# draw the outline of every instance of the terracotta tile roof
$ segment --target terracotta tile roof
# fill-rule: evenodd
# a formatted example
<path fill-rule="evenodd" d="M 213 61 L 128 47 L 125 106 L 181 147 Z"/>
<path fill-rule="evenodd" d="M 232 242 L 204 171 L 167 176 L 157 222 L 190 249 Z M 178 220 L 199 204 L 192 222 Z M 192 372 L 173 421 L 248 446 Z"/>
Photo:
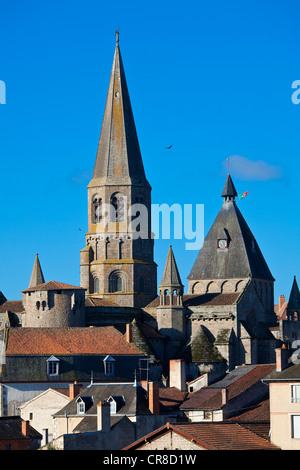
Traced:
<path fill-rule="evenodd" d="M 188 395 L 188 392 L 184 392 L 174 387 L 160 387 L 159 390 L 159 399 L 162 411 L 164 407 L 165 408 L 169 410 L 172 408 L 173 410 L 175 409 L 179 409 L 179 407 Z"/>
<path fill-rule="evenodd" d="M 266 398 L 258 403 L 241 410 L 238 415 L 232 417 L 228 419 L 231 421 L 246 422 L 263 421 L 270 421 L 270 405 L 269 398 Z"/>
<path fill-rule="evenodd" d="M 279 450 L 279 448 L 272 444 L 267 440 L 242 426 L 236 423 L 220 422 L 209 423 L 180 423 L 172 424 L 168 423 L 164 426 L 143 437 L 134 443 L 124 448 L 124 450 L 129 450 L 136 449 L 145 444 L 145 440 L 150 441 L 157 438 L 161 435 L 168 433 L 171 430 L 189 441 L 191 441 L 207 450 Z"/>
<path fill-rule="evenodd" d="M 17 355 L 21 356 L 28 355 L 89 355 L 93 354 L 102 355 L 144 355 L 141 351 L 132 344 L 128 343 L 121 333 L 112 326 L 107 327 L 45 328 L 9 328 L 6 355 Z"/>
<path fill-rule="evenodd" d="M 21 300 L 19 301 L 6 301 L 1 305 L 0 306 L 0 313 L 4 313 L 7 311 L 9 311 L 13 313 L 20 313 L 24 312 L 24 309 L 22 301 Z"/>
<path fill-rule="evenodd" d="M 222 407 L 222 389 L 226 388 L 228 391 L 228 400 L 232 400 L 239 395 L 245 392 L 252 386 L 266 376 L 275 369 L 275 364 L 265 364 L 267 365 L 243 366 L 230 373 L 222 380 L 208 387 L 199 390 L 191 394 L 189 398 L 183 403 L 180 409 L 218 409 Z M 232 380 L 230 382 L 230 376 L 233 376 Z M 234 372 L 237 374 L 235 379 Z"/>
<path fill-rule="evenodd" d="M 52 290 L 66 290 L 83 289 L 79 286 L 75 286 L 55 281 L 52 280 L 45 283 L 32 287 L 26 289 L 21 292 L 27 292 L 39 290 L 43 291 Z"/>
<path fill-rule="evenodd" d="M 101 306 L 108 307 L 119 307 L 120 305 L 110 300 L 106 299 L 90 297 L 87 297 L 85 303 L 86 307 L 97 307 Z"/>
<path fill-rule="evenodd" d="M 233 305 L 238 299 L 241 293 L 209 293 L 201 295 L 189 295 L 187 294 L 183 295 L 183 304 L 185 307 L 206 305 L 210 306 L 225 305 Z M 148 304 L 145 308 L 154 308 L 159 306 L 160 302 L 160 298 L 159 296 Z M 166 298 L 166 305 L 168 305 L 169 299 L 169 295 Z"/>

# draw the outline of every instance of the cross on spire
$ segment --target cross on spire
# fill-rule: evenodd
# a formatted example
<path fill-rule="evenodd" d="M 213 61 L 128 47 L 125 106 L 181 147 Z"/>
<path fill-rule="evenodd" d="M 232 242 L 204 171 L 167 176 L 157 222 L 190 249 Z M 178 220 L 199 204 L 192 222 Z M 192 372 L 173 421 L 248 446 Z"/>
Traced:
<path fill-rule="evenodd" d="M 230 159 L 228 156 L 227 161 L 227 163 L 226 164 L 228 173 L 229 175 L 229 167 L 233 164 L 230 163 Z"/>

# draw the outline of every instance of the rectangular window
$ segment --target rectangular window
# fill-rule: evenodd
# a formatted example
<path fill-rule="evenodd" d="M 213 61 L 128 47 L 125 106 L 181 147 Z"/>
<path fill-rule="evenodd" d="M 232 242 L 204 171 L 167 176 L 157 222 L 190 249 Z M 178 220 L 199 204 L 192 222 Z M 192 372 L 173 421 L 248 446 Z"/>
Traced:
<path fill-rule="evenodd" d="M 85 412 L 85 403 L 83 402 L 78 402 L 78 414 L 84 414 Z"/>
<path fill-rule="evenodd" d="M 300 385 L 292 385 L 292 403 L 299 403 L 300 401 Z"/>
<path fill-rule="evenodd" d="M 48 374 L 51 375 L 57 375 L 58 373 L 58 362 L 50 362 L 49 360 L 48 365 Z"/>
<path fill-rule="evenodd" d="M 106 375 L 113 375 L 114 373 L 114 363 L 112 362 L 106 362 Z"/>
<path fill-rule="evenodd" d="M 300 438 L 300 415 L 293 415 L 291 416 L 292 420 L 292 438 Z"/>

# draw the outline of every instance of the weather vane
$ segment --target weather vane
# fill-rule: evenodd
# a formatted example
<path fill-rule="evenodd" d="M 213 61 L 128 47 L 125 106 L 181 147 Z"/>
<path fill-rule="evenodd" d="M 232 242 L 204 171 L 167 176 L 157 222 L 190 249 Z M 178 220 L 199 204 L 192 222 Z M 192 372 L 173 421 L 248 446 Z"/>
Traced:
<path fill-rule="evenodd" d="M 229 167 L 233 164 L 230 163 L 230 159 L 228 156 L 227 161 L 227 163 L 226 164 L 228 173 L 229 175 Z"/>
<path fill-rule="evenodd" d="M 116 35 L 116 42 L 119 43 L 119 28 L 118 28 L 115 33 Z"/>

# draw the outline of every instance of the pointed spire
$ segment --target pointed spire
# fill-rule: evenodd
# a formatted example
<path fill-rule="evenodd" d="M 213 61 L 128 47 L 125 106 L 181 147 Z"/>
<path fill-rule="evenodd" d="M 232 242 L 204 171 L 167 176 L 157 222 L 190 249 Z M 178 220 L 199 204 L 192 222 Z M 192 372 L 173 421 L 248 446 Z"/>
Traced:
<path fill-rule="evenodd" d="M 237 192 L 234 185 L 231 177 L 229 173 L 228 173 L 224 188 L 221 196 L 225 198 L 225 201 L 233 199 L 234 201 L 237 194 Z"/>
<path fill-rule="evenodd" d="M 101 184 L 105 183 L 118 184 L 121 178 L 124 184 L 135 182 L 145 182 L 149 184 L 146 179 L 140 149 L 133 115 L 119 45 L 119 31 L 116 31 L 116 44 L 108 91 L 100 136 L 92 180 L 101 179 Z"/>
<path fill-rule="evenodd" d="M 164 270 L 162 279 L 160 285 L 160 287 L 183 287 L 180 276 L 177 266 L 172 248 L 172 245 L 170 245 L 168 254 Z"/>
<path fill-rule="evenodd" d="M 29 285 L 28 288 L 37 286 L 38 285 L 42 284 L 45 282 L 43 274 L 39 260 L 38 254 L 36 254 L 36 256 L 32 272 Z"/>
<path fill-rule="evenodd" d="M 287 307 L 287 312 L 291 312 L 293 313 L 296 311 L 300 311 L 300 294 L 298 286 L 296 279 L 296 276 L 294 276 L 293 284 L 292 287 Z"/>

